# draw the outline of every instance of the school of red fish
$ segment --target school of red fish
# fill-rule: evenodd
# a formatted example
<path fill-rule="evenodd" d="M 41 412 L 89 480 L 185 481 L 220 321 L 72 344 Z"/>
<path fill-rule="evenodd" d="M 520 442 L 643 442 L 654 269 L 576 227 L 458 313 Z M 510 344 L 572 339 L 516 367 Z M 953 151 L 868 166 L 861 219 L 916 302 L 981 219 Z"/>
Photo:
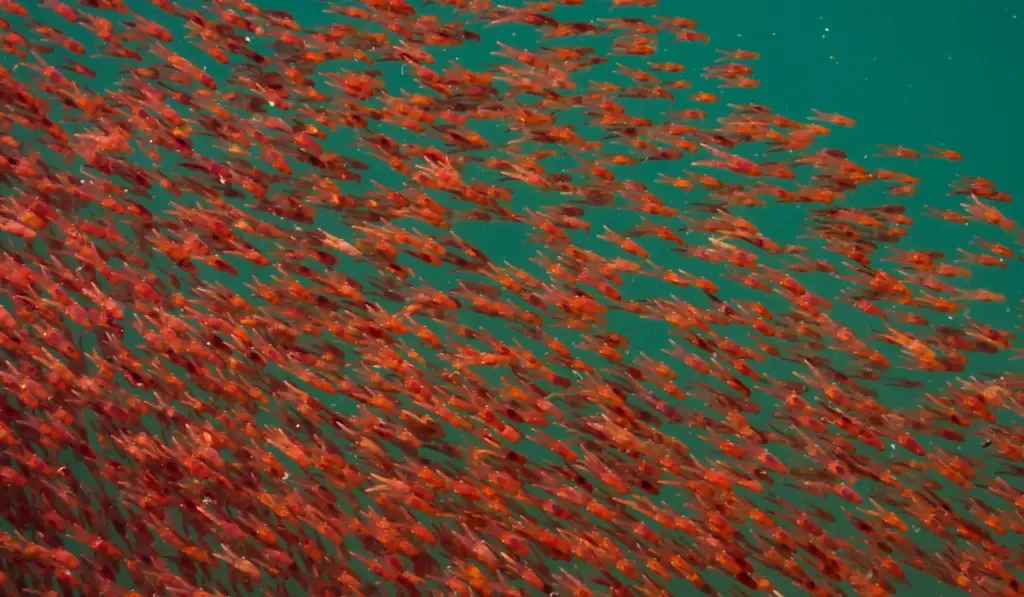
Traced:
<path fill-rule="evenodd" d="M 657 0 L 552 0 L 501 5 L 491 0 L 324 2 L 320 22 L 303 25 L 288 13 L 243 0 L 147 0 L 0 0 L 0 99 L 2 417 L 0 421 L 0 587 L 4 594 L 124 597 L 238 595 L 714 595 L 918 595 L 939 583 L 973 595 L 1020 595 L 1024 514 L 1024 374 L 1016 373 L 1015 296 L 1021 238 L 1008 194 L 990 180 L 951 172 L 949 195 L 916 196 L 922 163 L 968 169 L 969 161 L 951 148 L 884 146 L 863 165 L 824 143 L 856 124 L 850 117 L 817 111 L 794 119 L 741 99 L 758 88 L 752 50 L 722 50 L 704 66 L 662 61 L 704 53 L 710 39 L 691 18 L 651 16 Z M 908 247 L 914 222 L 945 232 L 943 252 Z M 574 22 L 584 4 L 605 6 L 607 18 Z M 972 276 L 1005 281 L 1007 289 L 971 287 Z"/>

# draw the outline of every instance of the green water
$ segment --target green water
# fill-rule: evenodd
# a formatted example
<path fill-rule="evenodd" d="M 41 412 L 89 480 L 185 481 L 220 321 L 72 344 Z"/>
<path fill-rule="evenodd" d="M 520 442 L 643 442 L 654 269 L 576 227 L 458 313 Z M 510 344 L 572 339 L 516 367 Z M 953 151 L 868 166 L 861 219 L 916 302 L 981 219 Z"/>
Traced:
<path fill-rule="evenodd" d="M 715 58 L 714 48 L 754 50 L 762 54 L 754 73 L 763 84 L 758 90 L 731 90 L 721 93 L 728 103 L 762 103 L 797 121 L 810 115 L 812 109 L 844 114 L 859 122 L 854 130 L 833 129 L 832 138 L 818 145 L 842 148 L 855 160 L 870 168 L 890 167 L 918 176 L 923 182 L 916 198 L 887 198 L 876 185 L 856 194 L 851 206 L 905 203 L 913 214 L 924 204 L 953 209 L 961 199 L 945 196 L 956 173 L 997 180 L 1002 191 L 1024 197 L 1024 186 L 1019 175 L 1024 124 L 1018 116 L 1019 97 L 1024 89 L 1024 71 L 1017 62 L 1024 56 L 1024 7 L 1016 9 L 989 2 L 856 2 L 833 5 L 795 0 L 784 2 L 687 3 L 665 0 L 653 14 L 693 17 L 712 38 L 712 44 L 664 44 L 656 59 L 693 65 L 684 78 L 695 82 L 695 90 L 714 90 L 714 84 L 699 78 L 700 69 Z M 465 222 L 453 229 L 484 250 L 493 261 L 528 267 L 539 246 L 524 244 L 521 226 Z M 1007 294 L 1007 304 L 972 307 L 981 321 L 1012 330 L 1016 307 L 1024 293 L 1024 272 L 1016 262 L 1007 271 L 977 268 L 969 288 L 987 288 Z M 484 42 L 435 52 L 439 66 L 452 59 L 473 71 L 496 61 L 489 55 L 501 41 L 526 50 L 541 44 L 528 28 L 512 26 L 483 30 Z M 965 247 L 981 229 L 994 241 L 1011 244 L 1010 237 L 990 227 L 959 228 L 918 217 L 904 244 L 917 250 L 944 250 L 951 246 Z M 880 143 L 918 148 L 932 144 L 961 151 L 966 161 L 956 165 L 931 161 L 909 164 L 871 158 Z M 611 327 L 631 336 L 632 352 L 658 356 L 669 338 L 663 325 L 615 315 Z M 782 243 L 807 211 L 794 205 L 752 210 L 749 216 L 766 235 Z M 659 172 L 682 176 L 682 162 L 668 162 L 623 171 L 623 177 L 650 183 L 670 205 L 683 209 L 703 194 L 672 193 L 652 184 Z M 612 247 L 595 238 L 605 223 L 620 231 L 635 223 L 619 210 L 587 210 L 595 232 L 589 237 L 574 235 L 579 245 L 606 254 Z M 299 23 L 308 26 L 321 22 L 324 3 L 259 1 L 260 8 L 289 10 Z M 242 273 L 236 280 L 204 270 L 204 277 L 241 290 L 253 273 L 266 282 L 274 272 L 241 267 Z M 629 298 L 659 296 L 675 291 L 653 281 L 638 280 L 623 288 Z M 659 111 L 689 108 L 688 93 L 680 91 L 675 104 L 648 102 L 633 114 L 654 119 Z M 389 92 L 416 86 L 397 64 L 381 65 Z M 937 587 L 924 577 L 912 577 L 914 586 L 900 595 L 956 595 L 951 587 Z M 609 17 L 610 3 L 597 1 L 585 10 L 573 9 L 572 21 Z M 516 185 L 515 207 L 537 207 L 553 200 Z M 715 271 L 707 265 L 655 254 L 653 260 L 701 274 Z M 316 224 L 341 237 L 350 239 L 353 233 L 325 210 Z M 325 143 L 326 149 L 349 155 L 351 135 L 342 131 Z M 893 391 L 884 394 L 881 402 L 894 407 L 910 404 L 918 394 Z M 429 282 L 441 288 L 454 286 L 450 269 L 422 273 Z M 373 180 L 395 185 L 394 176 L 377 164 L 365 175 L 364 190 Z M 173 49 L 200 64 L 211 63 L 185 41 L 177 41 Z M 823 277 L 807 279 L 808 287 L 829 298 L 835 282 Z M 462 322 L 493 326 L 498 337 L 511 338 L 516 334 L 485 319 L 466 315 Z M 762 296 L 744 296 L 742 287 L 722 283 L 724 297 L 762 300 Z M 1020 203 L 1000 207 L 1009 218 L 1024 220 Z M 694 430 L 680 429 L 677 433 L 702 453 Z M 615 16 L 650 16 L 652 9 L 615 10 Z M 692 595 L 693 588 L 679 580 L 671 588 L 677 595 Z M 116 79 L 116 72 L 103 72 L 103 59 L 98 59 L 99 81 Z M 610 68 L 594 70 L 596 80 L 611 80 Z M 775 364 L 772 373 L 786 374 L 792 364 Z M 219 80 L 229 69 L 211 65 L 210 70 Z M 161 14 L 135 5 L 148 17 L 159 21 Z M 780 582 L 780 591 L 788 597 L 799 593 Z M 716 116 L 727 113 L 724 104 L 707 111 Z M 41 21 L 57 23 L 51 13 L 40 13 Z M 869 325 L 846 309 L 843 317 Z M 339 411 L 351 411 L 352 404 L 335 403 Z M 940 381 L 939 376 L 916 376 L 924 381 Z M 636 58 L 621 61 L 636 66 Z M 586 37 L 571 44 L 588 44 Z"/>

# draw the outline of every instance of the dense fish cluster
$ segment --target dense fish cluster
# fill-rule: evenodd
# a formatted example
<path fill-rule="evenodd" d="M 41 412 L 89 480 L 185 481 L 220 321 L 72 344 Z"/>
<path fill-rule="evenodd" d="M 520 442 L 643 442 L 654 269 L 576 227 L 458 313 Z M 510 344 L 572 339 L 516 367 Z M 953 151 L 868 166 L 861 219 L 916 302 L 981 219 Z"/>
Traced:
<path fill-rule="evenodd" d="M 1016 341 L 1021 239 L 1007 191 L 968 173 L 970 161 L 951 149 L 886 146 L 858 162 L 836 147 L 852 118 L 823 112 L 785 116 L 756 103 L 755 52 L 728 48 L 714 54 L 696 21 L 655 15 L 656 0 L 516 1 L 469 0 L 324 2 L 315 23 L 244 0 L 0 0 L 0 228 L 0 345 L 3 355 L 0 431 L 0 589 L 5 594 L 124 597 L 241 595 L 672 596 L 695 594 L 922 595 L 942 585 L 974 595 L 1019 595 L 1024 521 L 1024 383 Z M 922 162 L 947 167 L 950 195 L 917 193 Z M 924 248 L 910 230 L 939 231 L 944 246 Z M 580 19 L 598 4 L 607 18 Z"/>

